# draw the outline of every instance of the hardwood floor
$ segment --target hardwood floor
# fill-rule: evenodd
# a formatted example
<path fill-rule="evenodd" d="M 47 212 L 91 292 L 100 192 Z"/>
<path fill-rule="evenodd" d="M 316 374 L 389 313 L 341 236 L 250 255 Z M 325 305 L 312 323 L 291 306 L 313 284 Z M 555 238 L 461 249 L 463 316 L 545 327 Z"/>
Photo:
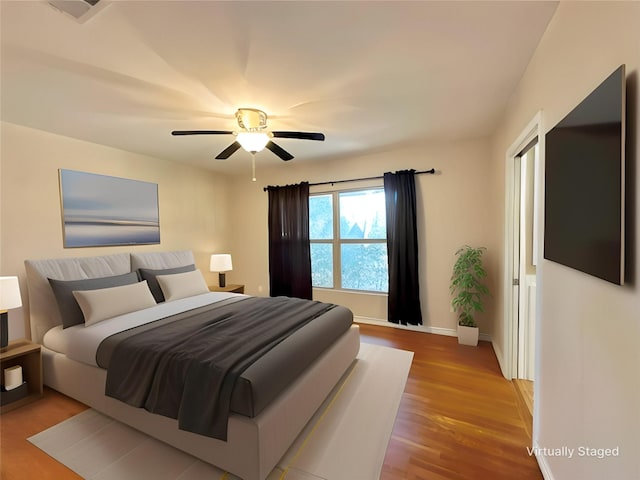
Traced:
<path fill-rule="evenodd" d="M 543 478 L 534 457 L 529 456 L 526 448 L 531 442 L 518 406 L 514 386 L 502 376 L 491 343 L 481 341 L 478 347 L 458 346 L 456 338 L 377 326 L 361 325 L 361 340 L 365 342 L 380 344 L 415 352 L 413 362 L 385 459 L 381 480 L 485 480 L 538 480 Z"/>
<path fill-rule="evenodd" d="M 529 435 L 532 436 L 533 422 L 533 408 L 534 386 L 532 381 L 521 379 L 514 379 L 513 382 L 517 395 L 518 404 L 520 411 L 525 423 L 525 427 Z"/>
<path fill-rule="evenodd" d="M 81 477 L 53 459 L 27 441 L 27 438 L 79 413 L 88 407 L 57 392 L 45 387 L 44 392 L 44 398 L 20 408 L 4 414 L 0 415 L 0 479 L 5 480 L 25 480 L 29 479 L 52 480 L 80 479 Z"/>
<path fill-rule="evenodd" d="M 534 386 L 533 381 L 522 379 L 514 380 L 514 384 L 518 391 L 521 392 L 522 401 L 525 403 L 526 408 L 531 416 L 533 413 L 533 408 Z"/>
<path fill-rule="evenodd" d="M 482 341 L 477 348 L 458 346 L 456 338 L 361 324 L 362 341 L 413 351 L 414 359 L 385 459 L 381 480 L 513 480 L 543 479 L 535 459 L 528 455 L 526 447 L 531 444 L 517 402 L 515 387 L 502 377 L 491 344 Z M 27 438 L 84 410 L 86 406 L 45 387 L 44 399 L 2 415 L 0 419 L 0 470 L 2 480 L 34 479 L 51 480 L 75 479 L 79 477 L 29 443 Z"/>

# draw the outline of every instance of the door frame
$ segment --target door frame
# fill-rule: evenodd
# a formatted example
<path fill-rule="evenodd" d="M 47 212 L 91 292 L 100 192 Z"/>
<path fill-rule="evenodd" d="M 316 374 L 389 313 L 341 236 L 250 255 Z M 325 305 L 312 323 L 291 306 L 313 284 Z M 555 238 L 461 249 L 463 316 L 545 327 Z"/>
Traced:
<path fill-rule="evenodd" d="M 505 356 L 501 365 L 503 376 L 509 380 L 517 378 L 518 352 L 518 302 L 512 293 L 514 269 L 518 267 L 514 263 L 515 254 L 513 241 L 514 235 L 514 220 L 516 199 L 518 207 L 520 202 L 519 196 L 520 192 L 519 185 L 515 185 L 515 178 L 516 168 L 514 160 L 527 145 L 537 136 L 538 140 L 538 166 L 536 174 L 540 180 L 540 168 L 543 163 L 543 146 L 544 138 L 542 130 L 542 112 L 538 111 L 534 117 L 527 125 L 508 149 L 505 158 L 505 179 L 504 258 L 503 285 L 504 298 L 503 313 L 503 341 L 502 350 Z M 538 231 L 534 233 L 534 238 L 539 238 L 540 224 L 538 224 Z M 538 358 L 536 345 L 535 363 L 537 372 Z M 541 255 L 540 243 L 538 241 L 538 261 Z M 534 209 L 539 209 L 539 200 L 538 205 L 534 205 Z M 537 184 L 540 191 L 541 181 Z M 540 194 L 536 198 L 541 199 Z M 517 193 L 518 199 L 514 198 Z"/>

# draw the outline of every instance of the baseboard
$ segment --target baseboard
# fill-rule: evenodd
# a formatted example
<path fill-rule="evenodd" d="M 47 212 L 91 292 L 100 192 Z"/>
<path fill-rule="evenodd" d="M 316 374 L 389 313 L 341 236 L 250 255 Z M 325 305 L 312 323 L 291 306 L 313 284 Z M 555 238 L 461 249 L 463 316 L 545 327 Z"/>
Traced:
<path fill-rule="evenodd" d="M 547 461 L 546 457 L 542 455 L 535 455 L 538 464 L 544 479 L 545 480 L 555 480 Z M 542 450 L 538 443 L 533 441 L 534 452 Z"/>
<path fill-rule="evenodd" d="M 497 342 L 492 341 L 492 345 L 500 368 L 503 375 L 506 379 L 510 380 L 513 378 L 510 371 L 507 367 L 501 347 Z"/>
<path fill-rule="evenodd" d="M 457 337 L 457 330 L 452 329 L 422 325 L 401 325 L 386 321 L 387 320 L 358 316 L 354 316 L 354 322 L 361 323 L 400 329 L 429 333 L 447 336 Z M 491 335 L 484 333 L 479 333 L 479 340 L 491 342 Z"/>

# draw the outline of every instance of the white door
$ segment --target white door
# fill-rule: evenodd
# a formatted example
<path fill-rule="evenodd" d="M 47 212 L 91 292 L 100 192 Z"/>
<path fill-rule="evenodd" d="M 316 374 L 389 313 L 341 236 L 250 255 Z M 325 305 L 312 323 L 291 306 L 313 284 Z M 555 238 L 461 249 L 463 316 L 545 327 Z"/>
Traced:
<path fill-rule="evenodd" d="M 528 145 L 516 159 L 518 164 L 517 168 L 519 179 L 519 186 L 517 199 L 519 215 L 517 226 L 514 230 L 519 232 L 514 241 L 514 251 L 519 252 L 517 262 L 514 258 L 514 270 L 519 270 L 516 275 L 518 286 L 517 365 L 517 378 L 534 380 L 536 280 L 536 245 L 534 233 L 537 225 L 534 206 L 535 202 L 536 167 L 538 147 L 537 143 Z"/>
<path fill-rule="evenodd" d="M 519 337 L 520 309 L 521 298 L 520 295 L 520 282 L 521 272 L 520 257 L 521 255 L 520 250 L 521 244 L 520 240 L 521 230 L 520 220 L 521 216 L 521 208 L 520 204 L 521 198 L 521 156 L 518 155 L 513 158 L 513 174 L 512 219 L 511 252 L 512 250 L 511 271 L 511 276 L 512 280 L 510 293 L 511 297 L 513 327 Z M 515 343 L 516 360 L 515 373 L 514 377 L 519 379 L 519 353 L 519 341 Z"/>

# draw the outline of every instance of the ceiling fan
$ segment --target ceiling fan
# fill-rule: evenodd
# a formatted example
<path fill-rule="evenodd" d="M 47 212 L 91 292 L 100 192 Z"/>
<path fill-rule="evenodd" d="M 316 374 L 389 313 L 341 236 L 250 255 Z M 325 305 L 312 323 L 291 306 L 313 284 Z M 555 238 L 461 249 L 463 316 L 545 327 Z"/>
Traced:
<path fill-rule="evenodd" d="M 233 134 L 237 139 L 214 158 L 223 160 L 228 158 L 234 153 L 241 148 L 253 154 L 267 148 L 284 161 L 292 160 L 294 156 L 272 141 L 271 138 L 285 138 L 324 141 L 325 137 L 323 133 L 280 131 L 267 131 L 267 114 L 260 110 L 251 108 L 239 108 L 235 115 L 240 129 L 239 131 L 211 130 L 196 130 L 172 131 L 172 135 L 218 135 Z"/>

